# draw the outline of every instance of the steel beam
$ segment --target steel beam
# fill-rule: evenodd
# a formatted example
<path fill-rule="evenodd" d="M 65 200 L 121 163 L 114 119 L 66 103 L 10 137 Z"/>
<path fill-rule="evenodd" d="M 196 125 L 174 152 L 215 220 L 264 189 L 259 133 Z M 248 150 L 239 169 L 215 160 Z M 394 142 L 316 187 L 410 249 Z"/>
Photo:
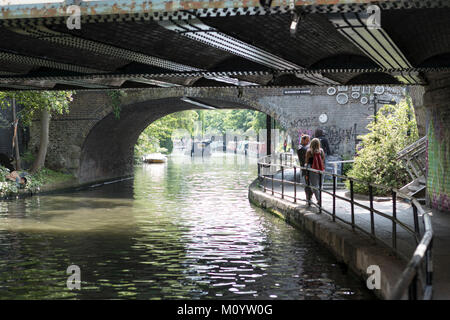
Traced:
<path fill-rule="evenodd" d="M 131 17 L 139 15 L 153 15 L 157 13 L 161 16 L 168 13 L 185 12 L 191 10 L 213 10 L 220 13 L 225 10 L 231 9 L 237 12 L 252 9 L 255 15 L 259 12 L 269 11 L 273 8 L 289 8 L 290 4 L 296 7 L 308 8 L 321 7 L 342 7 L 339 9 L 353 9 L 358 6 L 376 3 L 384 6 L 401 7 L 405 6 L 405 0 L 292 0 L 272 0 L 270 8 L 263 8 L 260 4 L 260 0 L 200 0 L 188 1 L 166 0 L 105 0 L 101 1 L 80 1 L 79 7 L 83 16 L 101 16 L 107 15 L 126 16 Z M 71 5 L 75 5 L 78 1 L 73 0 L 59 1 L 46 0 L 40 1 L 29 1 L 11 0 L 8 5 L 1 5 L 0 19 L 25 19 L 67 17 L 71 14 L 67 9 Z M 426 3 L 434 2 L 438 3 L 443 1 L 434 0 L 430 0 Z M 259 8 L 263 10 L 254 10 Z"/>
<path fill-rule="evenodd" d="M 186 72 L 205 71 L 205 70 L 190 66 L 177 63 L 172 61 L 151 56 L 141 53 L 90 40 L 85 39 L 68 34 L 52 30 L 41 24 L 34 25 L 25 25 L 22 27 L 14 27 L 9 29 L 17 33 L 33 37 L 60 45 L 88 51 L 98 54 L 126 60 L 157 67 L 177 72 Z M 256 85 L 258 84 L 238 80 L 227 76 L 212 79 L 221 82 L 232 83 L 236 85 L 246 86 L 251 85 Z M 94 70 L 90 73 L 99 73 Z"/>
<path fill-rule="evenodd" d="M 17 54 L 13 53 L 5 52 L 0 51 L 0 60 L 4 60 L 13 62 L 30 66 L 36 66 L 45 67 L 73 72 L 80 73 L 102 73 L 106 71 L 104 71 L 75 65 L 71 64 L 56 62 L 52 60 L 34 57 Z"/>
<path fill-rule="evenodd" d="M 346 14 L 329 15 L 329 19 L 334 25 L 338 32 L 340 33 L 357 47 L 368 57 L 383 68 L 404 70 L 411 69 L 412 65 L 383 28 L 380 26 L 376 27 L 367 25 L 367 16 L 356 13 L 348 13 Z M 399 73 L 396 76 L 399 81 L 406 84 L 421 84 L 423 81 L 418 74 L 410 73 Z"/>
<path fill-rule="evenodd" d="M 275 70 L 300 70 L 304 68 L 264 50 L 223 33 L 217 29 L 207 25 L 192 15 L 190 20 L 176 21 L 162 21 L 158 23 L 167 29 L 190 39 L 201 42 L 209 46 L 231 53 Z M 300 74 L 296 76 L 311 83 L 319 85 L 334 85 L 338 83 L 319 74 L 312 73 L 307 76 Z"/>

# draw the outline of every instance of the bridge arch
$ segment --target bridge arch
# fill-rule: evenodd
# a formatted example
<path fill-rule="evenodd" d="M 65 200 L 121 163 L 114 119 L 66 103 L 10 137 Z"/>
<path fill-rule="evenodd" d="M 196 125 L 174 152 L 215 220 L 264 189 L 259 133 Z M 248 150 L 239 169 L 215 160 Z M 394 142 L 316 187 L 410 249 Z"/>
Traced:
<path fill-rule="evenodd" d="M 220 95 L 215 94 L 209 89 L 202 88 L 201 90 L 181 90 L 177 89 L 165 91 L 160 94 L 130 92 L 121 98 L 121 110 L 119 119 L 114 114 L 111 106 L 102 110 L 100 119 L 87 130 L 85 137 L 81 145 L 79 167 L 77 176 L 80 183 L 87 183 L 95 181 L 111 179 L 132 174 L 134 159 L 134 146 L 141 132 L 149 125 L 156 120 L 174 112 L 195 109 L 200 107 L 184 101 L 181 99 L 187 97 L 204 104 L 212 106 L 218 109 L 251 109 L 263 112 L 272 116 L 276 119 L 279 117 L 266 107 L 256 102 L 239 96 L 238 90 L 222 90 Z"/>

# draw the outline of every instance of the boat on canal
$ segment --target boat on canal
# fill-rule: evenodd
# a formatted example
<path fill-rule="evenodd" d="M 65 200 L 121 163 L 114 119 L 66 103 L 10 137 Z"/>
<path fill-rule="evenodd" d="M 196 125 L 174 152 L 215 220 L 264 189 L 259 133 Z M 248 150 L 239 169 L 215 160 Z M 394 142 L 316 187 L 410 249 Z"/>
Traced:
<path fill-rule="evenodd" d="M 154 154 L 149 154 L 145 155 L 142 157 L 142 161 L 145 163 L 164 163 L 167 161 L 167 157 L 164 155 L 160 153 L 152 153 Z"/>

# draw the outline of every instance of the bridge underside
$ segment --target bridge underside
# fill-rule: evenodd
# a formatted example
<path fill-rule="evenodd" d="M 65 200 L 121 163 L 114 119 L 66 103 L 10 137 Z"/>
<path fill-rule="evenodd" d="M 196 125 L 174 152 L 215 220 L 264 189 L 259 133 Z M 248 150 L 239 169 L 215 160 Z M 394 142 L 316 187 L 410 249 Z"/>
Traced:
<path fill-rule="evenodd" d="M 291 9 L 283 1 L 272 1 L 270 8 L 259 6 L 258 1 L 246 1 L 256 7 L 242 7 L 213 8 L 214 2 L 198 1 L 198 8 L 179 10 L 168 5 L 161 11 L 157 11 L 159 1 L 153 1 L 155 10 L 132 10 L 125 6 L 113 12 L 100 4 L 116 1 L 103 1 L 81 4 L 82 12 L 80 29 L 68 29 L 67 17 L 42 6 L 25 6 L 29 11 L 14 5 L 4 9 L 0 15 L 0 88 L 7 90 L 105 89 L 186 86 L 200 87 L 245 86 L 355 85 L 360 84 L 427 84 L 434 74 L 450 68 L 450 5 L 445 1 L 394 1 L 309 1 L 312 5 L 298 5 Z M 380 27 L 372 27 L 366 10 L 371 3 L 380 7 Z M 119 2 L 134 3 L 137 8 L 141 0 Z"/>
<path fill-rule="evenodd" d="M 49 4 L 2 5 L 0 12 L 0 90 L 74 90 L 140 88 L 178 88 L 182 90 L 198 89 L 239 87 L 238 97 L 244 87 L 283 87 L 338 86 L 361 85 L 425 85 L 424 106 L 429 147 L 428 168 L 428 197 L 435 207 L 450 210 L 449 152 L 450 148 L 449 123 L 450 17 L 450 1 L 436 0 L 417 1 L 403 0 L 225 0 L 221 1 L 119 0 L 84 1 L 67 0 Z M 89 135 L 99 131 L 104 138 L 87 139 L 83 147 L 88 149 L 79 160 L 81 176 L 90 170 L 97 170 L 92 175 L 97 177 L 117 171 L 113 162 L 127 169 L 127 159 L 114 159 L 115 153 L 132 155 L 130 147 L 140 131 L 134 128 L 145 126 L 157 118 L 159 113 L 142 111 L 142 118 L 134 118 L 123 113 L 122 124 L 115 126 L 105 118 Z M 164 113 L 178 111 L 180 100 L 164 105 Z M 81 10 L 80 26 L 68 7 L 75 4 Z M 113 159 L 112 164 L 103 164 L 90 168 L 91 163 Z M 92 154 L 109 152 L 110 158 Z M 123 137 L 131 128 L 130 137 Z"/>

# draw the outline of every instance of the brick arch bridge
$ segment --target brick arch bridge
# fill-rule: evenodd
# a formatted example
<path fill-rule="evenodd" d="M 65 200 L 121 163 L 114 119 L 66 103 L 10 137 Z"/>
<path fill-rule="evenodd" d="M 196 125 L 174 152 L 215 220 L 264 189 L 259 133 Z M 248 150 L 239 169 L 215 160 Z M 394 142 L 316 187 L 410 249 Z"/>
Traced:
<path fill-rule="evenodd" d="M 180 99 L 184 97 L 192 98 L 199 102 L 213 106 L 218 109 L 254 109 L 270 115 L 285 126 L 282 110 L 266 104 L 258 102 L 258 98 L 250 95 L 236 88 L 179 88 L 161 89 L 157 88 L 146 90 L 127 90 L 125 95 L 120 97 L 120 117 L 116 118 L 113 111 L 114 99 L 108 91 L 82 91 L 75 94 L 69 114 L 53 117 L 50 126 L 50 139 L 46 165 L 55 169 L 67 169 L 76 175 L 80 183 L 86 183 L 122 177 L 132 173 L 133 165 L 133 148 L 141 132 L 154 121 L 170 113 L 192 109 L 199 109 L 199 107 Z M 30 144 L 32 151 L 36 151 L 39 143 L 40 122 L 36 119 L 32 127 L 32 138 Z"/>
<path fill-rule="evenodd" d="M 120 119 L 116 118 L 113 112 L 113 99 L 109 91 L 80 91 L 76 93 L 69 114 L 53 117 L 50 126 L 50 138 L 46 164 L 49 168 L 69 170 L 76 176 L 80 183 L 86 183 L 116 178 L 131 174 L 133 167 L 133 148 L 141 132 L 154 121 L 170 113 L 199 107 L 181 100 L 184 96 L 216 108 L 253 109 L 269 114 L 287 131 L 296 145 L 300 133 L 313 133 L 316 128 L 323 128 L 327 133 L 334 155 L 353 154 L 357 136 L 366 132 L 366 127 L 373 112 L 373 104 L 360 102 L 364 92 L 374 92 L 378 87 L 335 87 L 330 93 L 329 87 L 312 86 L 307 87 L 181 87 L 126 90 L 126 94 L 120 98 Z M 30 146 L 32 151 L 36 152 L 39 144 L 40 123 L 37 118 L 31 129 L 31 139 Z M 348 99 L 344 104 L 338 96 L 345 93 Z M 396 87 L 384 87 L 384 92 L 395 91 Z M 318 117 L 326 113 L 326 122 L 320 122 Z M 360 92 L 357 99 L 351 95 L 359 88 Z"/>

